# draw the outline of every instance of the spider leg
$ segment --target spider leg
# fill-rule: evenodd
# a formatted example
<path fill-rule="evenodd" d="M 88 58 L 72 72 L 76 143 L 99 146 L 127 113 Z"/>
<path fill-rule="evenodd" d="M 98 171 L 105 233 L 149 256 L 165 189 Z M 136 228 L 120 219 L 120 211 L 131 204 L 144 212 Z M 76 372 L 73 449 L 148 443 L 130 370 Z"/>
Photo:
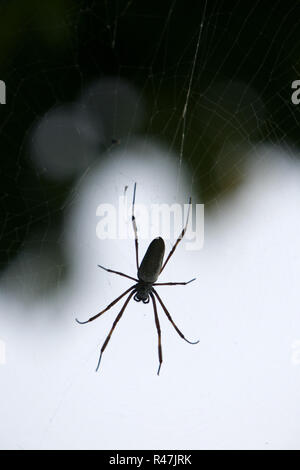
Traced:
<path fill-rule="evenodd" d="M 177 246 L 182 239 L 186 231 L 188 223 L 190 211 L 191 203 L 191 196 L 189 199 L 189 205 L 186 223 L 181 233 L 177 239 L 171 250 L 162 267 L 160 273 L 162 272 L 166 265 L 169 260 L 173 254 Z"/>
<path fill-rule="evenodd" d="M 124 292 L 112 302 L 103 310 L 94 316 L 90 318 L 86 321 L 80 321 L 76 318 L 77 323 L 81 324 L 85 324 L 94 320 L 107 311 L 114 305 L 123 297 L 129 292 L 136 287 L 135 286 L 135 285 L 131 287 Z"/>
<path fill-rule="evenodd" d="M 137 271 L 139 268 L 138 249 L 138 238 L 137 227 L 134 212 L 135 202 L 136 188 L 136 184 L 135 182 L 134 189 L 132 207 L 132 222 L 135 238 L 135 245 L 136 259 Z"/>
<path fill-rule="evenodd" d="M 197 279 L 195 278 L 194 278 L 189 281 L 185 282 L 175 282 L 159 283 L 155 283 L 152 285 L 157 286 L 161 286 L 165 285 L 169 286 L 180 285 L 186 285 L 194 281 L 195 280 Z"/>
<path fill-rule="evenodd" d="M 126 308 L 131 298 L 134 293 L 134 291 L 130 293 L 125 302 L 122 308 L 116 318 L 106 339 L 101 349 L 99 360 L 97 365 L 96 372 L 98 371 L 103 353 L 108 343 L 115 328 Z"/>
<path fill-rule="evenodd" d="M 99 265 L 97 266 L 103 269 L 108 272 L 117 274 L 124 277 L 128 278 L 137 282 L 138 282 L 138 279 L 132 277 L 128 275 L 121 272 L 120 272 L 106 268 L 101 265 Z"/>
<path fill-rule="evenodd" d="M 199 340 L 194 342 L 192 342 L 186 339 L 182 332 L 179 329 L 174 322 L 171 316 L 166 308 L 157 292 L 153 288 L 153 291 L 162 307 L 167 317 L 172 324 L 175 329 L 181 338 L 182 338 L 187 342 L 190 344 L 195 344 L 199 343 Z"/>
<path fill-rule="evenodd" d="M 157 312 L 157 308 L 155 298 L 153 294 L 151 292 L 150 294 L 153 304 L 154 314 L 155 320 L 158 336 L 158 350 L 159 362 L 159 366 L 158 370 L 157 375 L 159 375 L 161 366 L 163 361 L 162 355 L 161 338 L 161 332 L 159 320 Z"/>

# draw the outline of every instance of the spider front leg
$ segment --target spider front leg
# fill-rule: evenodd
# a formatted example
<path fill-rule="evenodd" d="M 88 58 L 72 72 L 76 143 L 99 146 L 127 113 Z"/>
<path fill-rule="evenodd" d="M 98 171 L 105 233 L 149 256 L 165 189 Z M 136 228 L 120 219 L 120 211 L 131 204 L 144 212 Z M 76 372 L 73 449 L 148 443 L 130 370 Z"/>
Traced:
<path fill-rule="evenodd" d="M 158 294 L 156 290 L 153 289 L 153 291 L 158 300 L 162 307 L 167 317 L 179 335 L 180 337 L 190 344 L 195 344 L 199 343 L 199 340 L 194 342 L 192 342 L 185 338 L 185 337 L 183 334 L 176 325 L 173 320 L 170 314 L 166 308 L 162 300 Z"/>
<path fill-rule="evenodd" d="M 159 320 L 157 310 L 155 298 L 153 294 L 151 292 L 150 294 L 153 304 L 154 314 L 155 320 L 158 336 L 158 350 L 159 362 L 159 366 L 158 370 L 157 375 L 159 375 L 161 366 L 163 361 L 162 356 L 161 337 L 161 332 Z"/>
<path fill-rule="evenodd" d="M 130 293 L 125 302 L 123 306 L 115 320 L 109 333 L 101 349 L 98 364 L 96 369 L 96 373 L 98 371 L 103 353 L 107 345 L 116 326 L 123 314 L 131 298 L 134 293 L 134 291 Z"/>
<path fill-rule="evenodd" d="M 123 297 L 129 292 L 136 287 L 135 285 L 131 287 L 124 292 L 112 302 L 103 310 L 97 314 L 85 321 L 79 321 L 76 317 L 76 322 L 80 324 L 85 324 L 94 320 L 107 311 L 114 305 Z"/>

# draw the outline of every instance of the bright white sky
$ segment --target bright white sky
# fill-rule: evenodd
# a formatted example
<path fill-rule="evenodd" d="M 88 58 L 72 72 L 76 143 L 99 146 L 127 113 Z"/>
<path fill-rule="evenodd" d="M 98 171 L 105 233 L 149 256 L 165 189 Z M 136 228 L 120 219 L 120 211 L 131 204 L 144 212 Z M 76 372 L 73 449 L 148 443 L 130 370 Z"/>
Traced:
<path fill-rule="evenodd" d="M 75 316 L 86 319 L 100 310 L 130 285 L 130 281 L 97 269 L 97 263 L 135 275 L 134 244 L 129 240 L 99 241 L 96 237 L 96 208 L 100 202 L 116 203 L 126 184 L 131 197 L 134 180 L 138 182 L 138 203 L 185 202 L 190 191 L 188 174 L 181 170 L 179 190 L 176 185 L 178 168 L 160 147 L 137 144 L 123 153 L 110 154 L 106 165 L 94 169 L 83 178 L 70 200 L 65 241 L 68 247 L 71 278 L 67 286 L 58 294 L 35 301 L 26 296 L 27 280 L 18 278 L 18 292 L 2 292 L 0 296 L 0 339 L 5 342 L 6 364 L 0 365 L 1 394 L 0 409 L 0 448 L 34 448 L 159 449 L 300 448 L 300 335 L 299 292 L 300 266 L 299 246 L 300 234 L 299 210 L 300 204 L 299 163 L 284 155 L 282 149 L 257 148 L 246 171 L 244 185 L 233 195 L 219 201 L 212 214 L 205 219 L 205 245 L 201 251 L 187 251 L 182 242 L 160 280 L 181 281 L 197 276 L 197 281 L 185 287 L 160 287 L 160 293 L 175 322 L 189 339 L 201 339 L 198 345 L 189 345 L 179 337 L 160 309 L 164 363 L 158 378 L 157 336 L 151 304 L 130 303 L 103 356 L 100 371 L 95 373 L 99 350 L 119 310 L 115 308 L 93 323 L 82 326 L 75 324 Z M 142 256 L 148 244 L 144 240 L 140 252 Z M 11 279 L 17 279 L 12 266 Z"/>

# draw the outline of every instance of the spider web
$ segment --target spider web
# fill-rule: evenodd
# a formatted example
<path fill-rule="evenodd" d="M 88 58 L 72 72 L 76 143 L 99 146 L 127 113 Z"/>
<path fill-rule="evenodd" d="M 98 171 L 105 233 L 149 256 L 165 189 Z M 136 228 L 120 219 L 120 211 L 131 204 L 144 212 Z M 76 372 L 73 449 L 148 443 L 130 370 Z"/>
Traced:
<path fill-rule="evenodd" d="M 245 175 L 246 154 L 250 150 L 254 153 L 262 141 L 291 146 L 299 144 L 297 132 L 299 111 L 290 101 L 290 84 L 297 76 L 299 45 L 297 34 L 299 5 L 293 2 L 288 6 L 276 1 L 271 7 L 265 2 L 256 1 L 248 9 L 240 2 L 206 2 L 188 7 L 182 2 L 173 0 L 158 8 L 158 3 L 148 7 L 133 1 L 98 2 L 81 2 L 80 6 L 67 1 L 63 10 L 52 8 L 55 14 L 52 29 L 35 28 L 43 18 L 40 10 L 33 19 L 23 11 L 27 26 L 19 29 L 20 39 L 14 46 L 14 64 L 6 57 L 5 79 L 8 91 L 8 104 L 1 107 L 1 139 L 4 153 L 14 156 L 5 158 L 2 170 L 3 186 L 1 201 L 3 210 L 1 260 L 3 270 L 26 246 L 36 252 L 37 259 L 46 251 L 55 262 L 46 271 L 56 286 L 66 270 L 66 260 L 59 242 L 64 226 L 63 220 L 66 206 L 75 198 L 83 181 L 105 154 L 119 145 L 124 151 L 135 136 L 142 136 L 144 144 L 155 139 L 163 144 L 168 153 L 177 155 L 177 189 L 173 197 L 178 200 L 178 186 L 181 178 L 183 161 L 190 171 L 190 192 L 197 191 L 201 202 L 218 204 L 219 199 L 239 186 Z M 38 34 L 49 41 L 47 54 L 32 50 Z M 101 90 L 108 95 L 101 100 L 102 111 L 88 109 Z M 135 46 L 139 35 L 147 44 L 144 50 Z M 127 23 L 137 28 L 132 37 L 128 36 Z M 37 269 L 31 282 L 37 287 L 39 277 Z M 56 56 L 51 53 L 57 42 L 61 50 Z M 58 140 L 47 152 L 47 140 Z M 124 51 L 126 41 L 131 52 Z M 50 288 L 48 281 L 42 290 Z"/>
<path fill-rule="evenodd" d="M 25 246 L 36 251 L 37 259 L 47 250 L 55 261 L 47 271 L 54 284 L 59 284 L 67 263 L 59 243 L 67 197 L 74 197 L 87 174 L 91 172 L 103 153 L 120 144 L 124 150 L 134 136 L 141 134 L 144 142 L 156 139 L 165 145 L 167 152 L 177 154 L 177 196 L 183 161 L 190 169 L 191 192 L 197 191 L 202 203 L 215 202 L 240 184 L 244 177 L 247 149 L 255 153 L 256 146 L 263 142 L 297 145 L 299 110 L 290 103 L 290 82 L 297 77 L 299 43 L 297 36 L 298 3 L 292 3 L 288 6 L 276 1 L 271 7 L 265 2 L 254 2 L 249 9 L 240 2 L 203 2 L 198 7 L 174 0 L 158 7 L 158 3 L 148 7 L 132 1 L 100 2 L 81 2 L 80 6 L 68 1 L 61 11 L 55 3 L 52 29 L 35 28 L 44 17 L 39 10 L 32 19 L 28 11 L 22 11 L 27 27 L 19 26 L 20 40 L 13 46 L 14 62 L 6 61 L 5 79 L 9 96 L 7 105 L 1 107 L 1 136 L 3 152 L 8 155 L 2 168 L 3 186 L 1 201 L 3 210 L 1 260 L 3 270 Z M 97 80 L 107 93 L 104 114 L 85 115 L 85 109 L 97 95 Z M 45 141 L 54 137 L 58 127 L 65 130 L 58 143 L 47 152 Z M 32 50 L 37 37 L 48 40 L 48 54 Z M 134 46 L 140 35 L 146 44 L 145 51 Z M 130 38 L 126 23 L 135 26 L 136 31 Z M 35 287 L 39 284 L 38 268 L 31 282 Z M 46 138 L 37 146 L 40 127 Z M 124 41 L 132 50 L 126 55 Z M 52 50 L 58 45 L 60 52 L 53 55 Z M 50 128 L 55 120 L 56 129 L 47 129 L 47 120 Z M 6 5 L 2 10 L 13 16 Z M 66 149 L 66 134 L 71 147 Z M 50 288 L 47 281 L 43 290 Z"/>
<path fill-rule="evenodd" d="M 271 2 L 257 0 L 249 6 L 241 1 L 219 1 L 187 2 L 176 0 L 147 2 L 125 1 L 70 1 L 50 2 L 44 12 L 31 2 L 18 15 L 9 2 L 3 2 L 1 16 L 17 34 L 14 42 L 8 29 L 2 28 L 2 76 L 7 88 L 7 104 L 0 107 L 0 137 L 3 160 L 1 170 L 1 249 L 2 286 L 8 297 L 47 304 L 51 293 L 58 306 L 77 267 L 73 251 L 67 246 L 70 239 L 70 211 L 78 206 L 87 188 L 96 192 L 98 175 L 103 171 L 107 192 L 111 187 L 116 198 L 124 190 L 124 180 L 132 187 L 137 176 L 128 156 L 133 149 L 142 156 L 134 159 L 143 185 L 142 169 L 149 170 L 152 155 L 148 148 L 158 150 L 156 165 L 166 159 L 174 184 L 169 188 L 171 201 L 183 203 L 182 194 L 188 191 L 213 214 L 225 198 L 235 194 L 247 179 L 249 161 L 261 158 L 261 144 L 269 144 L 282 148 L 292 159 L 299 146 L 299 108 L 291 103 L 291 82 L 300 77 L 299 2 Z M 50 405 L 43 430 L 55 419 L 65 401 L 66 390 L 72 389 L 73 377 L 66 386 L 64 382 L 56 398 L 59 405 L 53 409 Z M 121 244 L 114 249 L 125 265 L 134 266 L 133 251 L 127 254 Z M 154 195 L 162 183 L 154 178 L 148 183 Z M 96 284 L 86 285 L 86 297 L 92 296 Z M 87 249 L 86 265 L 96 260 Z M 45 310 L 45 316 L 53 318 L 52 306 Z M 85 356 L 93 356 L 97 349 L 94 345 Z M 85 311 L 85 297 L 77 308 Z M 111 288 L 114 281 L 108 278 L 105 285 Z M 23 310 L 15 307 L 14 311 L 17 316 Z M 103 296 L 109 300 L 111 289 Z M 26 316 L 35 309 L 27 309 Z M 152 201 L 159 202 L 158 195 Z"/>

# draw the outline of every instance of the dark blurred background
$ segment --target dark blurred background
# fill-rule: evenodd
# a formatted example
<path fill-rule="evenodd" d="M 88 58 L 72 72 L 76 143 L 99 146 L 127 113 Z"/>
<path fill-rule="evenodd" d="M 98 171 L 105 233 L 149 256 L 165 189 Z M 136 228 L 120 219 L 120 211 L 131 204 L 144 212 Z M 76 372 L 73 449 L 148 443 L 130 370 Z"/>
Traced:
<path fill-rule="evenodd" d="M 291 82 L 300 78 L 300 1 L 259 1 L 253 2 L 227 1 L 139 0 L 82 1 L 76 0 L 48 0 L 42 1 L 2 0 L 0 4 L 0 79 L 5 81 L 7 93 L 6 104 L 0 106 L 1 195 L 0 266 L 2 272 L 24 248 L 39 248 L 49 253 L 49 262 L 61 267 L 59 276 L 67 275 L 63 246 L 60 242 L 60 234 L 64 227 L 64 206 L 72 188 L 94 161 L 100 161 L 110 148 L 117 145 L 126 145 L 126 141 L 135 134 L 156 138 L 182 157 L 190 169 L 193 183 L 200 201 L 207 204 L 233 191 L 242 183 L 243 163 L 240 159 L 239 150 L 269 142 L 299 149 L 299 108 L 291 103 Z M 115 83 L 117 94 L 125 83 L 136 92 L 136 103 L 143 102 L 143 117 L 136 126 L 127 125 L 126 113 L 131 116 L 135 111 L 119 95 L 116 109 L 111 88 L 106 97 L 106 108 L 121 110 L 118 125 L 111 125 L 117 112 L 107 113 L 97 138 L 97 127 L 93 132 L 93 151 L 89 151 L 88 139 L 89 131 L 81 120 L 81 129 L 87 130 L 77 135 L 80 152 L 61 174 L 51 172 L 46 164 L 37 166 L 33 157 L 34 131 L 43 118 L 60 107 L 74 103 L 86 88 L 99 80 Z M 64 141 L 60 141 L 63 168 Z M 77 120 L 73 129 L 79 129 Z"/>

